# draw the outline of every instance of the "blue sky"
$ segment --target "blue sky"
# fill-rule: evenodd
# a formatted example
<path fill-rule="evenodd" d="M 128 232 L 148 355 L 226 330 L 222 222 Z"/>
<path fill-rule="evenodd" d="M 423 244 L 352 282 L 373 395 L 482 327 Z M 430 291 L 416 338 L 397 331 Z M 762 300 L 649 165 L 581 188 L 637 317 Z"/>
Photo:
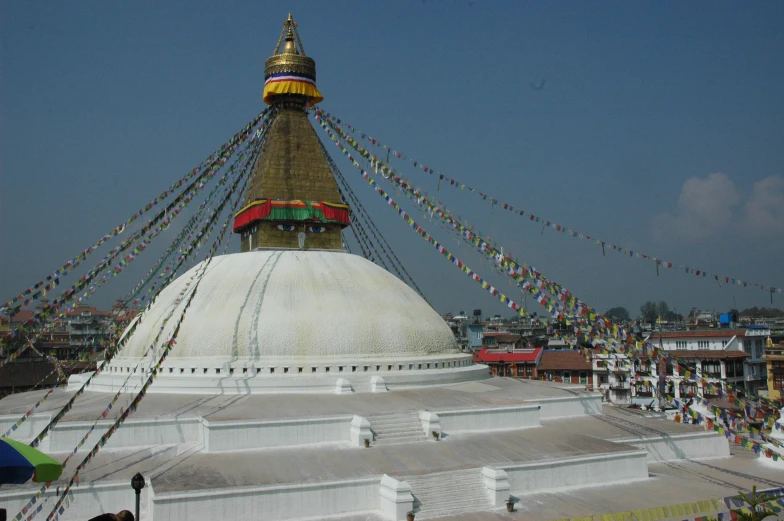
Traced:
<path fill-rule="evenodd" d="M 408 2 L 156 2 L 2 3 L 0 25 L 0 301 L 39 280 L 121 222 L 200 161 L 262 109 L 263 61 L 271 54 L 289 9 L 297 20 L 307 54 L 316 59 L 324 109 L 441 172 L 536 215 L 624 247 L 711 272 L 778 287 L 784 286 L 784 113 L 781 93 L 784 82 L 784 4 L 777 2 L 515 2 L 423 0 Z M 721 309 L 770 304 L 769 295 L 758 289 L 727 287 L 671 269 L 656 275 L 654 264 L 608 252 L 605 257 L 594 244 L 541 228 L 464 192 L 434 185 L 433 179 L 402 162 L 394 163 L 411 181 L 436 196 L 513 253 L 600 310 L 621 304 L 635 313 L 644 300 L 665 300 L 683 313 L 693 306 Z M 490 314 L 505 310 L 419 239 L 365 185 L 345 160 L 338 165 L 438 311 L 482 308 Z M 103 307 L 136 282 L 114 280 L 94 301 Z M 488 274 L 488 267 L 464 246 L 444 240 L 470 266 Z M 503 279 L 487 276 L 503 290 L 516 294 Z M 776 295 L 773 304 L 784 308 L 783 295 Z"/>

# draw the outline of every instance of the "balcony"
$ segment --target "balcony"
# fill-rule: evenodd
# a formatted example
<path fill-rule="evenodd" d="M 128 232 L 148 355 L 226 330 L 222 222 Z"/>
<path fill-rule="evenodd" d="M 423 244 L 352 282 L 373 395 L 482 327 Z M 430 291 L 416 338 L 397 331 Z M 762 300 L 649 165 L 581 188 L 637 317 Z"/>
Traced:
<path fill-rule="evenodd" d="M 630 389 L 630 382 L 626 381 L 618 381 L 610 384 L 610 389 L 617 390 L 626 390 Z"/>

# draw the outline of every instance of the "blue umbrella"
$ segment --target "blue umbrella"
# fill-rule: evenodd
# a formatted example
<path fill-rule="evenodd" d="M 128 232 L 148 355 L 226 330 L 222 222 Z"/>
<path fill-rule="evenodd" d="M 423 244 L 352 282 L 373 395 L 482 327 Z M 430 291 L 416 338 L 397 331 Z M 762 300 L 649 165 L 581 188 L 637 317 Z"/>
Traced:
<path fill-rule="evenodd" d="M 62 464 L 45 454 L 21 442 L 4 437 L 0 437 L 0 484 L 23 484 L 31 478 L 36 482 L 46 482 L 53 481 L 59 478 L 63 470 Z"/>

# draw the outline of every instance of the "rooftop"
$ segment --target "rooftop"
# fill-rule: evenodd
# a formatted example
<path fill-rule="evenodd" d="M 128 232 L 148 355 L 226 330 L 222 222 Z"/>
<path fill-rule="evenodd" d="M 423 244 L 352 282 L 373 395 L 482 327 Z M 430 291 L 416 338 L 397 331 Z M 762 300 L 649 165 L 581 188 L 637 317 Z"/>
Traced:
<path fill-rule="evenodd" d="M 482 348 L 475 354 L 475 360 L 480 363 L 493 362 L 535 362 L 541 356 L 543 349 L 539 348 L 511 349 L 500 349 Z"/>
<path fill-rule="evenodd" d="M 544 351 L 538 367 L 540 371 L 569 370 L 587 371 L 591 369 L 591 363 L 585 359 L 585 355 L 578 351 L 570 350 L 568 351 Z"/>

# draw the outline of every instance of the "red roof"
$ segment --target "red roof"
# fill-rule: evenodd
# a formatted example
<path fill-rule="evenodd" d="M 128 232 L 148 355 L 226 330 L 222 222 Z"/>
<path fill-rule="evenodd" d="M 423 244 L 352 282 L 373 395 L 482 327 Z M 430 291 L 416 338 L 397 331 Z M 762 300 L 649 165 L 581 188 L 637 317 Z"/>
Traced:
<path fill-rule="evenodd" d="M 539 366 L 539 371 L 566 370 L 574 370 L 587 371 L 591 370 L 591 363 L 586 361 L 585 354 L 576 350 L 565 350 L 563 351 L 545 351 L 542 356 Z"/>
<path fill-rule="evenodd" d="M 680 331 L 652 332 L 648 338 L 649 341 L 654 341 L 660 338 L 731 338 L 737 336 L 742 337 L 746 336 L 746 330 L 744 329 L 739 330 L 727 329 L 716 329 L 714 330 Z"/>
<path fill-rule="evenodd" d="M 28 321 L 33 318 L 34 313 L 33 310 L 21 310 L 11 317 L 11 321 L 15 323 L 23 323 Z"/>
<path fill-rule="evenodd" d="M 505 362 L 536 362 L 540 358 L 543 348 L 535 348 L 517 349 L 509 350 L 503 349 L 481 348 L 475 355 L 475 361 L 480 363 L 493 362 L 499 362 L 502 360 Z"/>

